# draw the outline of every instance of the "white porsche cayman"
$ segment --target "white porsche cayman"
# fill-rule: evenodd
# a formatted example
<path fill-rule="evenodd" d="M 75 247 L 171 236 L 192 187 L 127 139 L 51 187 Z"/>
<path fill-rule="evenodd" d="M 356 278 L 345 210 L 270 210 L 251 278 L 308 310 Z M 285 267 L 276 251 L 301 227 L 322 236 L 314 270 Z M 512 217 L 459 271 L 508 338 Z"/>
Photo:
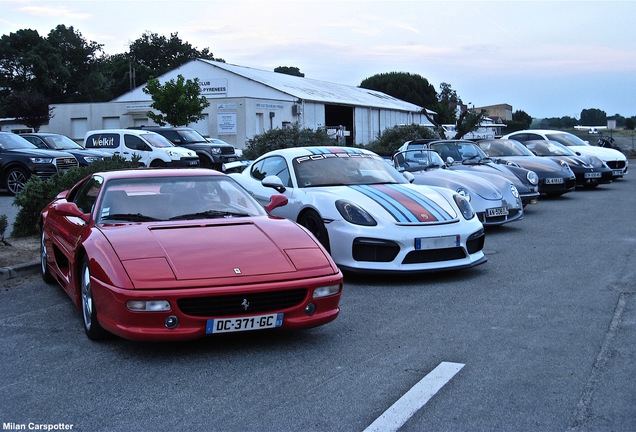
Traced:
<path fill-rule="evenodd" d="M 341 269 L 356 272 L 419 272 L 466 268 L 487 262 L 483 253 L 484 231 L 469 202 L 463 197 L 451 189 L 411 184 L 399 173 L 374 153 L 361 149 L 341 147 L 304 147 L 272 151 L 258 158 L 241 173 L 229 174 L 265 205 L 276 191 L 287 196 L 289 204 L 275 209 L 272 214 L 293 220 L 304 226 L 318 238 Z"/>

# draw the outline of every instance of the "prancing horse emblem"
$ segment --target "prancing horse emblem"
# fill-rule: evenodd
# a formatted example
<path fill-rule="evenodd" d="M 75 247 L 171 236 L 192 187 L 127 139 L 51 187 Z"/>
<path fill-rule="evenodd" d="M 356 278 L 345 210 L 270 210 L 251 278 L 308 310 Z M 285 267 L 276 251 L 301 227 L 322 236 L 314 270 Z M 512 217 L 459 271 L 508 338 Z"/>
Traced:
<path fill-rule="evenodd" d="M 241 302 L 241 306 L 245 309 L 243 310 L 247 310 L 249 307 L 249 303 L 246 298 L 244 298 L 242 304 Z"/>

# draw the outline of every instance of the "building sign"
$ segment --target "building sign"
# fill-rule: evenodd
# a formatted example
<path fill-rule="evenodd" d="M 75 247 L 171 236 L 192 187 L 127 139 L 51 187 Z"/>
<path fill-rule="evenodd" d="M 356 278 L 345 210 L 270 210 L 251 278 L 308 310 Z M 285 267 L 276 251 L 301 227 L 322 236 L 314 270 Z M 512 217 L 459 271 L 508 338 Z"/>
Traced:
<path fill-rule="evenodd" d="M 201 79 L 200 77 L 198 82 L 201 90 L 201 95 L 209 96 L 212 95 L 226 95 L 228 87 L 227 79 Z"/>
<path fill-rule="evenodd" d="M 146 112 L 150 110 L 151 110 L 151 103 L 137 103 L 133 104 L 127 104 L 126 107 L 126 111 L 138 112 L 141 111 Z"/>
<path fill-rule="evenodd" d="M 236 112 L 219 112 L 217 115 L 218 135 L 237 135 L 237 125 Z"/>
<path fill-rule="evenodd" d="M 256 103 L 256 108 L 258 109 L 277 110 L 282 110 L 285 106 L 281 104 L 263 103 Z"/>
<path fill-rule="evenodd" d="M 236 103 L 221 103 L 217 104 L 217 110 L 227 109 L 230 110 L 234 110 L 237 108 Z"/>

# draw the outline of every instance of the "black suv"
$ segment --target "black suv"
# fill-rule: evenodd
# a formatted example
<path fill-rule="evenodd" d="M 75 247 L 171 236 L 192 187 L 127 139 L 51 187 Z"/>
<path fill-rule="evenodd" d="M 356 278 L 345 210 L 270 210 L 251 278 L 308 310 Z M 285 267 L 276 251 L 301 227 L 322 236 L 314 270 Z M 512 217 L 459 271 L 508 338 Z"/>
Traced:
<path fill-rule="evenodd" d="M 180 146 L 195 151 L 200 160 L 201 167 L 205 168 L 209 168 L 221 171 L 224 163 L 234 162 L 238 160 L 234 147 L 229 144 L 217 139 L 208 140 L 195 130 L 187 127 L 171 127 L 149 126 L 142 126 L 140 127 L 132 127 L 129 129 L 140 129 L 149 130 L 160 134 L 177 146 Z"/>
<path fill-rule="evenodd" d="M 33 175 L 45 180 L 55 174 L 79 166 L 77 159 L 70 153 L 60 151 L 39 149 L 34 145 L 16 134 L 8 132 L 0 132 L 0 188 L 5 188 L 13 195 L 19 193 L 24 187 L 29 178 Z"/>

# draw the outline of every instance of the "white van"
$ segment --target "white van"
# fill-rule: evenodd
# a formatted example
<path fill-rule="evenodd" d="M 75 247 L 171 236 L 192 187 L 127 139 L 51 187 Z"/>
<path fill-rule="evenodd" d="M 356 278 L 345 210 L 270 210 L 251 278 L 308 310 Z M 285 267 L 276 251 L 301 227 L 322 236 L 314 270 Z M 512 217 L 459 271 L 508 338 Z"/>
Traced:
<path fill-rule="evenodd" d="M 109 129 L 105 130 L 93 130 L 86 133 L 83 146 L 87 149 L 99 149 L 122 157 L 127 160 L 132 160 L 134 154 L 141 156 L 139 162 L 142 166 L 154 167 L 199 167 L 199 159 L 194 151 L 181 147 L 175 146 L 164 137 L 154 132 L 143 130 L 121 129 Z"/>

